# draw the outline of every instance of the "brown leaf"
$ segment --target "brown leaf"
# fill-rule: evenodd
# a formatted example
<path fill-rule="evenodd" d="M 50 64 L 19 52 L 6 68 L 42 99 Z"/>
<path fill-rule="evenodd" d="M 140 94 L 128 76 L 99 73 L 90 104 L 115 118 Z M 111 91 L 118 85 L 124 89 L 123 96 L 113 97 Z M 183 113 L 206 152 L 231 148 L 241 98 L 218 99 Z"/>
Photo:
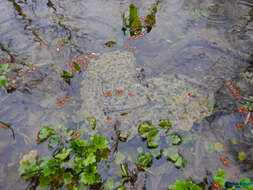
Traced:
<path fill-rule="evenodd" d="M 112 95 L 112 93 L 108 91 L 105 91 L 104 94 L 105 97 L 111 97 Z"/>
<path fill-rule="evenodd" d="M 228 160 L 225 156 L 221 156 L 220 159 L 220 160 L 223 164 L 224 166 L 228 166 L 229 164 Z"/>
<path fill-rule="evenodd" d="M 116 90 L 116 95 L 122 95 L 123 94 L 123 90 L 117 89 Z"/>
<path fill-rule="evenodd" d="M 75 139 L 80 137 L 81 135 L 81 134 L 80 130 L 78 130 L 71 136 L 73 140 L 74 139 Z"/>
<path fill-rule="evenodd" d="M 218 184 L 220 183 L 214 182 L 212 186 L 211 190 L 222 190 L 222 188 L 223 190 L 222 185 Z"/>
<path fill-rule="evenodd" d="M 129 114 L 129 112 L 121 112 L 120 115 L 123 116 Z"/>
<path fill-rule="evenodd" d="M 80 105 L 77 105 L 77 110 L 80 110 L 82 106 L 82 104 L 78 104 Z"/>
<path fill-rule="evenodd" d="M 237 123 L 236 126 L 238 131 L 242 131 L 245 127 L 244 123 Z"/>

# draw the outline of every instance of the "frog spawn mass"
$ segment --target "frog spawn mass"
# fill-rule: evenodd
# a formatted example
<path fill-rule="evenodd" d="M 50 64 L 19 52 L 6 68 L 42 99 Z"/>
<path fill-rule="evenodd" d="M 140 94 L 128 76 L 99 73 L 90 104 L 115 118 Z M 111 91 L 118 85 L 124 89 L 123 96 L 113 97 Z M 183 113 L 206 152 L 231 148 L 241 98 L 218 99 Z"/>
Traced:
<path fill-rule="evenodd" d="M 211 114 L 208 104 L 213 101 L 213 95 L 204 85 L 182 75 L 167 76 L 163 75 L 159 77 L 150 78 L 145 80 L 145 86 L 137 78 L 138 73 L 135 67 L 135 58 L 132 53 L 124 51 L 116 51 L 103 54 L 94 62 L 90 64 L 84 75 L 84 79 L 82 83 L 81 95 L 83 100 L 82 108 L 80 111 L 83 116 L 88 117 L 92 116 L 97 118 L 98 123 L 98 127 L 106 128 L 107 117 L 120 120 L 121 124 L 121 129 L 132 136 L 137 135 L 137 126 L 140 121 L 149 121 L 155 123 L 162 119 L 169 119 L 174 129 L 184 130 L 186 131 L 190 130 L 194 123 L 199 121 Z M 109 132 L 111 129 L 103 129 Z"/>

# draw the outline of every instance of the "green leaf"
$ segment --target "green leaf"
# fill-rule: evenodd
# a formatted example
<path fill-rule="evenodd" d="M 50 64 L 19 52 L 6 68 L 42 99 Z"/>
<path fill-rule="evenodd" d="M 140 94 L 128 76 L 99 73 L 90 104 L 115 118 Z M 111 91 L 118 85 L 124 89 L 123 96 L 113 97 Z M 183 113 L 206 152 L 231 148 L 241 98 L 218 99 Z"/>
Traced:
<path fill-rule="evenodd" d="M 136 7 L 132 4 L 130 4 L 129 9 L 130 9 L 129 20 L 129 24 L 130 30 L 137 30 L 135 29 L 141 30 L 142 26 L 141 22 L 138 16 L 138 11 L 137 7 Z"/>
<path fill-rule="evenodd" d="M 149 137 L 148 140 L 147 144 L 149 148 L 157 148 L 159 145 L 159 138 L 160 140 L 159 136 L 154 136 L 156 137 Z"/>
<path fill-rule="evenodd" d="M 6 76 L 0 76 L 0 87 L 5 87 L 7 82 L 7 80 Z"/>
<path fill-rule="evenodd" d="M 18 169 L 20 175 L 22 175 L 22 176 L 24 179 L 28 179 L 32 177 L 36 176 L 40 173 L 36 172 L 33 172 L 29 174 L 25 175 L 23 175 L 22 174 L 32 172 L 30 171 L 35 171 L 39 169 L 39 166 L 37 164 L 37 158 L 32 157 L 32 158 L 24 162 L 22 162 Z"/>
<path fill-rule="evenodd" d="M 62 148 L 64 149 L 59 153 L 55 155 L 55 158 L 61 160 L 65 160 L 69 155 L 71 151 L 71 149 Z"/>
<path fill-rule="evenodd" d="M 227 181 L 224 175 L 226 174 L 226 171 L 222 169 L 219 169 L 216 176 L 214 176 L 214 181 L 220 184 L 224 189 L 225 185 L 226 181 Z"/>
<path fill-rule="evenodd" d="M 59 140 L 58 136 L 55 135 L 51 136 L 51 137 L 49 141 L 49 144 L 48 144 L 50 148 L 54 148 L 57 147 L 58 143 L 59 145 Z"/>
<path fill-rule="evenodd" d="M 126 163 L 122 163 L 121 165 L 120 163 L 121 172 L 121 176 L 124 177 L 128 177 L 129 176 L 128 171 L 128 165 Z"/>
<path fill-rule="evenodd" d="M 164 129 L 170 130 L 169 129 L 171 128 L 171 124 L 169 120 L 161 120 L 158 125 Z"/>
<path fill-rule="evenodd" d="M 9 72 L 10 68 L 9 69 L 9 64 L 0 64 L 0 74 L 5 74 Z"/>
<path fill-rule="evenodd" d="M 150 137 L 155 135 L 155 131 L 157 135 L 158 131 L 155 126 L 150 123 L 146 121 L 143 122 L 141 122 L 138 126 L 138 130 L 139 134 L 143 137 L 142 138 L 146 139 L 149 134 L 149 138 Z M 151 134 L 148 133 L 151 131 Z"/>
<path fill-rule="evenodd" d="M 246 158 L 246 153 L 244 152 L 238 152 L 238 158 L 241 162 L 242 161 Z"/>
<path fill-rule="evenodd" d="M 108 178 L 104 185 L 104 190 L 113 190 L 114 188 L 114 182 L 113 178 L 109 177 L 111 178 Z"/>
<path fill-rule="evenodd" d="M 73 64 L 74 64 L 74 68 L 79 72 L 81 71 L 81 69 L 77 62 L 74 61 Z"/>
<path fill-rule="evenodd" d="M 73 150 L 75 152 L 80 153 L 84 152 L 87 142 L 88 141 L 84 140 L 76 139 L 77 140 L 72 140 L 71 142 L 71 146 L 70 146 Z"/>
<path fill-rule="evenodd" d="M 184 167 L 184 158 L 180 156 L 175 163 L 175 166 L 179 168 Z"/>
<path fill-rule="evenodd" d="M 91 125 L 92 129 L 95 129 L 96 127 L 96 118 L 94 117 L 88 117 L 87 120 Z"/>
<path fill-rule="evenodd" d="M 39 135 L 38 136 L 40 140 L 45 140 L 50 136 L 55 134 L 54 129 L 46 126 L 42 126 L 42 127 L 39 132 Z"/>
<path fill-rule="evenodd" d="M 104 138 L 106 137 L 102 137 L 97 134 L 95 134 L 94 137 L 91 138 L 91 142 L 93 146 L 94 146 L 98 149 L 102 149 L 106 148 L 108 143 L 106 139 Z"/>
<path fill-rule="evenodd" d="M 87 158 L 84 160 L 84 165 L 87 166 L 96 162 L 96 157 L 93 153 L 89 153 L 91 154 L 88 154 Z"/>
<path fill-rule="evenodd" d="M 181 180 L 177 180 L 169 189 L 174 190 L 201 190 L 201 188 L 197 185 L 193 183 L 193 182 L 189 180 L 185 181 Z"/>
<path fill-rule="evenodd" d="M 179 157 L 180 157 L 178 153 L 178 149 L 173 147 L 172 147 L 165 149 L 163 153 L 164 155 L 168 157 L 168 159 L 173 160 L 171 161 L 176 162 Z"/>
<path fill-rule="evenodd" d="M 181 143 L 181 137 L 175 134 L 170 134 L 169 136 L 169 140 L 172 144 L 173 145 L 179 145 L 177 144 Z"/>
<path fill-rule="evenodd" d="M 145 154 L 139 157 L 138 162 L 137 166 L 138 164 L 138 168 L 139 167 L 143 168 L 148 166 L 152 161 L 152 156 L 150 152 L 147 154 Z"/>
<path fill-rule="evenodd" d="M 73 74 L 65 70 L 63 70 L 63 72 L 61 76 L 64 78 L 72 78 L 73 76 Z"/>
<path fill-rule="evenodd" d="M 80 175 L 80 182 L 87 185 L 91 185 L 100 181 L 100 177 L 101 176 L 97 175 L 96 176 L 97 170 L 95 166 L 89 166 L 85 168 L 84 173 L 83 171 Z"/>
<path fill-rule="evenodd" d="M 72 174 L 71 172 L 67 172 L 63 174 L 64 183 L 67 184 L 71 184 L 73 175 Z"/>
<path fill-rule="evenodd" d="M 41 176 L 39 179 L 39 186 L 43 189 L 47 188 L 47 187 L 51 182 L 51 177 L 49 176 Z"/>

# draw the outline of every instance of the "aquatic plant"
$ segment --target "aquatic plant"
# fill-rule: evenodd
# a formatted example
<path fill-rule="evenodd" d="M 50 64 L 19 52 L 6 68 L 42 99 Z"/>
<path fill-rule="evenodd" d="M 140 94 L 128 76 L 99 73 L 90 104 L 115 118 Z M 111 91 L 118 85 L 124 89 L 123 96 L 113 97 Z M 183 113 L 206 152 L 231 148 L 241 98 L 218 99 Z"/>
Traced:
<path fill-rule="evenodd" d="M 65 186 L 69 189 L 76 189 L 83 185 L 91 185 L 100 182 L 101 178 L 98 172 L 98 164 L 103 160 L 108 159 L 110 153 L 107 140 L 103 137 L 97 134 L 89 138 L 89 140 L 83 139 L 75 139 L 74 132 L 65 128 L 66 127 L 50 125 L 48 126 L 44 126 L 39 130 L 37 143 L 49 139 L 48 147 L 55 148 L 52 156 L 47 156 L 40 158 L 38 156 L 34 155 L 27 157 L 20 162 L 19 172 L 24 179 L 33 181 L 35 186 L 38 184 L 41 188 L 52 187 L 57 187 L 57 188 Z"/>
<path fill-rule="evenodd" d="M 189 180 L 185 181 L 181 180 L 177 180 L 177 181 L 167 189 L 172 190 L 201 190 L 201 188 L 197 185 L 191 181 Z"/>
<path fill-rule="evenodd" d="M 177 168 L 180 168 L 184 166 L 184 159 L 183 157 L 179 155 L 178 150 L 175 146 L 180 144 L 182 140 L 180 136 L 176 134 L 170 134 L 166 136 L 166 140 L 167 144 L 171 147 L 169 147 L 162 151 L 158 148 L 157 151 L 151 151 L 156 155 L 154 156 L 159 158 L 161 156 L 161 152 L 163 152 L 163 155 L 167 157 L 170 161 L 172 161 Z M 147 146 L 150 148 L 157 148 L 159 145 L 160 136 L 159 131 L 154 125 L 146 121 L 142 121 L 138 126 L 138 131 L 141 137 L 145 140 L 147 140 Z M 171 128 L 171 124 L 169 120 L 160 120 L 159 124 L 158 124 L 164 131 L 165 129 L 165 134 Z M 147 154 L 146 157 L 141 157 L 143 158 L 147 158 Z"/>
<path fill-rule="evenodd" d="M 142 30 L 143 29 L 147 31 L 148 32 L 150 32 L 152 28 L 155 24 L 156 23 L 156 19 L 157 7 L 159 3 L 159 1 L 156 1 L 153 5 L 149 14 L 144 18 L 140 18 L 138 14 L 138 9 L 134 4 L 130 4 L 129 7 L 129 12 L 128 21 L 124 13 L 122 15 L 122 21 L 123 27 L 122 25 L 122 30 L 125 34 L 125 32 L 128 28 L 130 32 L 130 36 L 138 36 Z"/>

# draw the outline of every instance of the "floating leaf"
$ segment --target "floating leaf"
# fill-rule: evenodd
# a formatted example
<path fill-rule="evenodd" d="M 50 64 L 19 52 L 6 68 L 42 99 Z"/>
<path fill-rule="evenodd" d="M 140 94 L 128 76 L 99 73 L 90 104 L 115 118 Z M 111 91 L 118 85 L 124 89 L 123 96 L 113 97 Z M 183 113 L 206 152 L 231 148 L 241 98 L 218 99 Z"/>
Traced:
<path fill-rule="evenodd" d="M 138 161 L 137 166 L 141 168 L 144 168 L 148 166 L 152 161 L 152 156 L 150 152 L 148 153 L 143 155 L 138 158 Z"/>
<path fill-rule="evenodd" d="M 226 175 L 226 171 L 222 169 L 219 169 L 216 176 L 214 176 L 214 181 L 220 184 L 224 189 L 225 185 L 226 181 L 227 181 L 224 175 Z"/>
<path fill-rule="evenodd" d="M 170 141 L 172 145 L 179 145 L 177 144 L 181 143 L 181 137 L 176 134 L 170 134 L 169 137 L 169 141 Z"/>
<path fill-rule="evenodd" d="M 38 136 L 40 140 L 44 140 L 48 138 L 50 136 L 54 134 L 55 134 L 55 132 L 53 128 L 45 126 L 42 126 L 42 127 L 39 132 Z"/>
<path fill-rule="evenodd" d="M 175 163 L 175 166 L 179 168 L 183 167 L 184 165 L 184 158 L 180 156 L 179 157 Z"/>
<path fill-rule="evenodd" d="M 163 128 L 169 130 L 171 128 L 171 124 L 169 120 L 161 120 L 158 125 Z"/>
<path fill-rule="evenodd" d="M 142 138 L 146 139 L 147 138 L 151 138 L 159 133 L 158 132 L 158 131 L 155 126 L 150 123 L 146 121 L 142 122 L 141 122 L 138 127 L 139 134 L 143 137 Z"/>
<path fill-rule="evenodd" d="M 165 149 L 163 153 L 164 155 L 168 157 L 168 159 L 173 160 L 171 161 L 176 162 L 179 157 L 180 157 L 178 153 L 178 149 L 174 147 L 170 147 L 170 148 Z"/>

